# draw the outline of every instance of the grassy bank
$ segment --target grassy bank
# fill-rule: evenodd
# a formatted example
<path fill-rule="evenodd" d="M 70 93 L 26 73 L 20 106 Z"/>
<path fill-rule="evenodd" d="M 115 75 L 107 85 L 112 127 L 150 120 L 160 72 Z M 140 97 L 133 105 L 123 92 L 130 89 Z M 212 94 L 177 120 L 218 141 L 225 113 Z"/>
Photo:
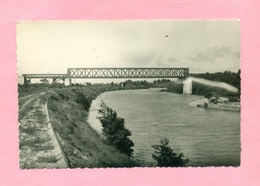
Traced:
<path fill-rule="evenodd" d="M 40 84 L 32 84 L 24 85 L 18 84 L 18 98 L 21 98 L 29 95 L 38 93 L 47 91 L 48 89 L 48 85 Z"/>
<path fill-rule="evenodd" d="M 98 86 L 96 87 L 92 86 L 91 88 L 83 87 L 85 88 L 66 88 L 53 90 L 49 93 L 48 106 L 52 125 L 60 141 L 70 167 L 73 168 L 82 167 L 131 167 L 138 165 L 126 155 L 121 153 L 114 147 L 105 144 L 99 134 L 87 124 L 88 109 L 90 106 L 92 100 L 101 93 L 108 90 L 106 88 Z"/>

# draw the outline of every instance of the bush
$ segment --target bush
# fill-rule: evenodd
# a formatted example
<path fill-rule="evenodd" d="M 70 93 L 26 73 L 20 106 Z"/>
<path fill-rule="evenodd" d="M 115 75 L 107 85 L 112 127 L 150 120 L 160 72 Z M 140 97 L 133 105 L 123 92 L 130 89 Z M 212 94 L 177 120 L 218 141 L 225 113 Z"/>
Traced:
<path fill-rule="evenodd" d="M 221 96 L 230 98 L 231 97 L 238 98 L 240 97 L 240 93 L 234 93 L 224 89 L 224 88 L 217 87 L 213 87 L 196 82 L 192 82 L 192 90 L 193 94 L 200 95 L 204 95 L 204 97 L 208 99 L 214 96 L 215 97 L 219 97 Z"/>
<path fill-rule="evenodd" d="M 82 105 L 85 110 L 88 111 L 91 105 L 91 103 L 92 101 L 87 99 L 87 97 L 82 93 L 78 93 L 77 97 L 76 102 Z"/>
<path fill-rule="evenodd" d="M 183 153 L 178 154 L 174 153 L 172 149 L 168 146 L 169 142 L 170 141 L 166 138 L 165 138 L 160 141 L 161 144 L 159 145 L 155 145 L 151 146 L 155 149 L 153 156 L 152 154 L 153 159 L 157 161 L 157 166 L 162 167 L 179 167 L 184 166 L 190 161 L 187 159 L 183 159 L 184 156 Z"/>
<path fill-rule="evenodd" d="M 97 110 L 101 116 L 98 117 L 102 125 L 102 133 L 104 137 L 106 142 L 110 145 L 112 145 L 116 147 L 119 151 L 131 157 L 133 153 L 133 149 L 131 148 L 135 145 L 134 144 L 127 136 L 131 136 L 131 132 L 127 129 L 125 128 L 124 123 L 124 119 L 119 117 L 117 117 L 117 113 L 106 105 L 102 100 L 101 105 L 101 109 Z"/>
<path fill-rule="evenodd" d="M 183 93 L 183 84 L 179 84 L 175 82 L 172 82 L 168 85 L 167 90 L 169 92 L 171 92 L 181 94 Z"/>

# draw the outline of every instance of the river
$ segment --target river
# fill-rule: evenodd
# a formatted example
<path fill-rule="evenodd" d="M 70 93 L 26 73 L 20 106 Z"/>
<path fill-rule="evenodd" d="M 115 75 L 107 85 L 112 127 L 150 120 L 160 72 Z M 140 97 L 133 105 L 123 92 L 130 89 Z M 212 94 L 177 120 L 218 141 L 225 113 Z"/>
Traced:
<path fill-rule="evenodd" d="M 240 112 L 223 110 L 207 109 L 199 108 L 191 106 L 185 103 L 190 100 L 201 98 L 201 96 L 193 95 L 184 95 L 164 92 L 160 92 L 160 89 L 145 89 L 143 90 L 127 90 L 108 92 L 102 94 L 95 99 L 92 103 L 89 113 L 88 121 L 94 129 L 101 133 L 101 124 L 97 118 L 97 110 L 100 106 L 101 100 L 105 101 L 106 104 L 118 113 L 118 116 L 125 119 L 125 127 L 129 129 L 132 133 L 131 139 L 134 143 L 134 152 L 138 159 L 143 161 L 143 166 L 149 166 L 153 164 L 152 154 L 154 150 L 151 146 L 159 143 L 160 139 L 166 137 L 170 140 L 169 144 L 176 153 L 183 153 L 185 158 L 190 160 L 188 166 L 240 166 Z"/>

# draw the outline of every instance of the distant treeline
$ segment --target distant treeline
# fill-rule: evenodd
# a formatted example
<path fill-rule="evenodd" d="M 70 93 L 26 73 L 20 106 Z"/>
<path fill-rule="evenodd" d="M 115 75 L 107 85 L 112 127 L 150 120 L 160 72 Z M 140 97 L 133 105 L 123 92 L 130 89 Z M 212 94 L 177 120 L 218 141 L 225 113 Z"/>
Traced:
<path fill-rule="evenodd" d="M 145 80 L 137 81 L 128 80 L 118 83 L 113 82 L 109 83 L 97 83 L 93 84 L 89 82 L 85 83 L 86 84 L 77 83 L 73 83 L 69 86 L 65 86 L 64 83 L 60 83 L 54 82 L 50 84 L 48 84 L 47 80 L 42 79 L 40 83 L 19 84 L 18 83 L 18 87 L 19 97 L 21 97 L 35 93 L 42 92 L 50 89 L 70 87 L 73 88 L 80 88 L 87 87 L 91 88 L 92 87 L 100 90 L 100 92 L 108 91 L 123 90 L 138 89 L 159 88 L 167 88 L 167 87 L 171 82 L 170 80 L 166 79 L 158 80 L 154 80 L 152 83 Z"/>
<path fill-rule="evenodd" d="M 196 82 L 192 81 L 192 94 L 201 95 L 205 96 L 205 97 L 209 98 L 213 96 L 219 97 L 221 96 L 228 97 L 230 101 L 240 101 L 240 89 L 241 91 L 240 84 L 240 69 L 239 71 L 235 73 L 235 72 L 226 71 L 222 73 L 222 72 L 213 73 L 197 74 L 194 76 L 196 77 L 218 82 L 224 82 L 229 84 L 237 88 L 238 88 L 239 92 L 237 93 L 233 93 L 226 90 L 222 88 L 208 86 L 201 83 Z M 183 92 L 183 84 L 175 82 L 171 82 L 167 87 L 167 91 L 170 92 L 182 94 Z"/>
<path fill-rule="evenodd" d="M 208 73 L 196 74 L 195 77 L 197 77 L 213 81 L 220 82 L 224 82 L 236 87 L 237 88 L 238 88 L 240 92 L 241 89 L 240 84 L 241 86 L 240 80 L 241 82 L 240 76 L 241 72 L 239 69 L 238 72 L 224 71 L 225 72 Z"/>

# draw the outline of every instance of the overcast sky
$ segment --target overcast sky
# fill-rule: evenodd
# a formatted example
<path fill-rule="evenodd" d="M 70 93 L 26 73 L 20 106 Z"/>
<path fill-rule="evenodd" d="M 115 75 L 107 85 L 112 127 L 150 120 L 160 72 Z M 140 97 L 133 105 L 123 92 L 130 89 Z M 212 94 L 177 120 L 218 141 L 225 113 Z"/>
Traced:
<path fill-rule="evenodd" d="M 17 66 L 19 75 L 29 73 L 67 73 L 67 68 L 80 67 L 84 68 L 95 67 L 189 67 L 191 73 L 196 73 L 215 72 L 228 70 L 237 72 L 240 67 L 240 34 L 239 21 L 235 20 L 193 21 L 186 21 L 182 20 L 179 21 L 86 21 L 26 22 L 20 22 L 17 26 L 17 56 L 18 62 Z"/>

